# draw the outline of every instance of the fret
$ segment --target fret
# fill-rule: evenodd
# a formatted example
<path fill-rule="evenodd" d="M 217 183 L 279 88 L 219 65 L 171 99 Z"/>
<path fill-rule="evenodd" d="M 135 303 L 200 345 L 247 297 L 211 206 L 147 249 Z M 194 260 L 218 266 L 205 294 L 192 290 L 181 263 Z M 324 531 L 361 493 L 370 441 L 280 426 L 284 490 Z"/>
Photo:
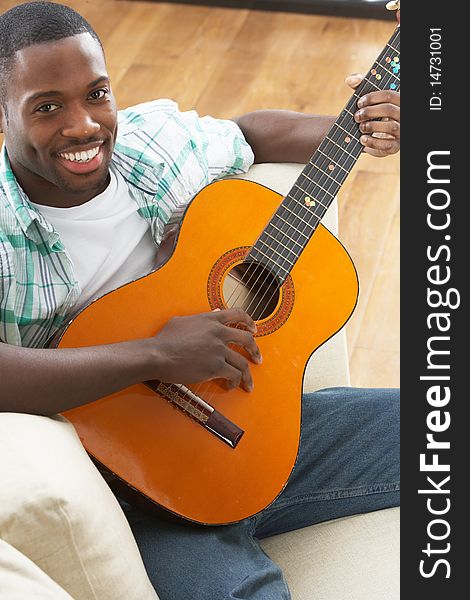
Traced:
<path fill-rule="evenodd" d="M 289 239 L 299 246 L 303 246 L 287 236 L 281 231 L 282 236 L 277 236 L 272 233 L 268 232 L 266 228 L 261 235 L 259 239 L 264 244 L 274 249 L 270 244 L 273 242 L 266 242 L 262 239 L 264 235 L 270 238 L 279 245 L 283 247 L 288 252 L 295 255 L 295 250 L 289 245 L 288 240 Z"/>
<path fill-rule="evenodd" d="M 261 243 L 271 251 L 281 257 L 281 258 L 292 266 L 295 264 L 282 254 L 280 253 L 266 242 L 260 237 L 257 243 Z M 295 253 L 294 253 L 288 249 L 289 252 L 292 252 L 295 256 Z M 264 236 L 265 232 L 263 232 Z"/>
<path fill-rule="evenodd" d="M 289 240 L 293 242 L 301 248 L 303 248 L 303 245 L 291 237 L 285 232 L 281 229 L 279 228 L 271 222 L 267 225 L 273 228 L 280 232 L 283 236 L 288 238 Z M 276 239 L 274 237 L 269 234 L 268 235 L 274 239 Z M 308 239 L 306 235 L 303 236 L 307 238 L 305 239 Z M 265 229 L 265 233 L 267 233 L 266 231 Z"/>
<path fill-rule="evenodd" d="M 377 90 L 381 90 L 382 88 L 379 87 L 367 77 L 364 77 L 364 81 L 368 82 L 371 85 Z"/>
<path fill-rule="evenodd" d="M 308 177 L 304 171 L 299 177 L 302 176 L 309 180 L 311 182 L 318 187 L 323 191 L 330 196 L 332 200 L 335 198 L 335 194 L 334 194 L 322 187 L 319 183 L 314 181 L 312 178 Z"/>
<path fill-rule="evenodd" d="M 316 197 L 312 195 L 311 200 L 309 200 L 313 203 L 309 206 L 305 205 L 303 198 L 298 199 L 292 196 L 291 197 L 292 201 L 295 202 L 295 209 L 298 210 L 302 209 L 306 211 L 306 219 L 307 217 L 310 224 L 312 217 L 322 218 L 321 217 L 324 213 L 328 207 L 324 204 L 319 201 Z"/>
<path fill-rule="evenodd" d="M 349 130 L 350 133 L 357 132 L 359 124 L 355 121 L 354 116 L 358 109 L 357 106 L 357 102 L 355 98 L 351 98 L 351 99 L 348 103 L 343 110 L 342 114 L 339 116 L 338 121 L 343 124 L 344 127 Z M 362 94 L 367 92 L 366 91 L 363 86 L 364 80 L 361 84 L 361 90 Z"/>
<path fill-rule="evenodd" d="M 343 147 L 330 137 L 326 136 L 322 143 L 320 147 L 327 144 L 327 142 L 329 142 L 331 143 L 341 150 L 345 152 L 347 152 Z"/>
<path fill-rule="evenodd" d="M 319 148 L 318 148 L 317 152 L 322 155 L 326 157 L 330 162 L 331 163 L 345 171 L 348 175 L 350 170 L 346 169 L 332 159 Z"/>
<path fill-rule="evenodd" d="M 272 257 L 269 256 L 264 253 L 259 247 L 255 245 L 250 253 L 250 255 L 255 252 L 257 252 L 263 256 L 264 258 L 268 259 L 268 266 L 273 266 L 278 267 L 278 268 L 283 270 L 287 275 L 290 271 L 290 269 L 287 269 L 278 263 L 272 261 Z"/>
<path fill-rule="evenodd" d="M 298 188 L 302 193 L 307 195 L 309 196 L 313 196 L 313 200 L 325 208 L 329 207 L 325 205 L 310 191 L 308 191 L 302 188 L 299 184 L 295 183 L 294 182 L 294 186 Z M 293 199 L 294 201 L 300 204 L 302 204 L 301 200 L 294 198 Z"/>
<path fill-rule="evenodd" d="M 295 236 L 298 232 L 308 240 L 316 225 L 312 225 L 312 212 L 307 213 L 308 220 L 305 219 L 297 212 L 299 208 L 303 208 L 307 211 L 307 208 L 302 206 L 290 196 L 287 196 L 280 206 L 275 216 L 277 216 L 287 224 L 292 231 L 291 233 Z M 295 203 L 294 206 L 288 206 L 287 202 L 290 200 Z M 281 217 L 282 211 L 286 210 L 288 214 L 284 214 L 285 218 Z"/>
<path fill-rule="evenodd" d="M 303 223 L 308 226 L 309 226 L 309 223 L 296 214 L 293 210 L 289 208 L 283 203 L 281 206 L 281 208 L 283 208 L 290 212 L 292 214 L 297 218 Z"/>
<path fill-rule="evenodd" d="M 357 157 L 344 148 L 335 143 L 335 146 L 339 147 L 342 151 L 344 153 L 351 157 L 352 159 L 356 160 Z M 351 142 L 348 142 L 348 146 L 349 144 Z M 327 143 L 324 145 L 327 146 Z M 330 139 L 327 141 L 331 141 Z"/>
<path fill-rule="evenodd" d="M 349 154 L 348 150 L 341 144 L 345 143 L 345 142 L 344 138 L 335 139 L 332 137 L 326 136 L 322 143 L 320 147 L 328 145 L 328 143 L 331 143 L 341 150 L 342 152 L 347 153 Z M 339 132 L 334 132 L 333 131 L 332 136 L 336 135 Z M 350 140 L 348 141 L 351 141 L 351 137 Z"/>
<path fill-rule="evenodd" d="M 262 235 L 265 235 L 269 237 L 276 242 L 281 245 L 290 252 L 294 252 L 290 248 L 283 243 L 280 239 L 272 235 L 267 231 L 265 230 Z M 284 234 L 288 239 L 292 241 L 297 245 L 301 247 L 303 246 L 288 236 Z"/>
<path fill-rule="evenodd" d="M 388 66 L 388 64 L 384 65 L 379 63 L 376 63 L 376 72 L 378 67 L 382 72 L 380 74 L 382 80 L 385 76 L 390 77 L 395 80 L 398 81 L 400 80 L 398 73 L 394 73 L 393 71 L 393 67 L 392 66 L 392 71 Z M 367 79 L 369 83 L 373 84 L 375 83 Z M 383 88 L 378 87 L 377 89 L 381 89 Z M 369 73 L 371 72 L 370 70 Z"/>
<path fill-rule="evenodd" d="M 355 131 L 356 132 L 351 132 L 351 131 L 343 127 L 337 122 L 333 125 L 335 126 L 342 130 L 345 133 L 357 142 L 358 142 L 358 138 L 355 136 L 360 135 Z"/>
<path fill-rule="evenodd" d="M 302 209 L 306 211 L 306 218 L 309 220 L 305 221 L 313 228 L 316 227 L 317 223 L 312 224 L 312 220 L 315 219 L 319 221 L 323 215 L 326 209 L 323 205 L 317 202 L 313 206 L 308 207 L 300 200 L 294 199 L 296 198 L 290 195 L 290 198 L 295 204 L 294 210 L 298 210 Z"/>
<path fill-rule="evenodd" d="M 353 117 L 354 115 L 354 113 L 353 113 L 347 109 L 346 108 L 342 110 L 345 112 L 346 112 Z"/>
<path fill-rule="evenodd" d="M 325 171 L 322 170 L 319 166 L 315 164 L 310 162 L 309 164 L 313 167 L 315 167 L 318 171 L 332 180 L 338 186 L 339 186 L 343 183 L 342 182 L 338 182 L 334 177 Z"/>
<path fill-rule="evenodd" d="M 335 194 L 333 194 L 322 186 L 316 181 L 315 181 L 304 172 L 299 175 L 299 180 L 301 178 L 300 177 L 304 177 L 309 180 L 312 184 L 318 188 L 319 188 L 329 196 L 330 196 L 330 202 L 334 200 Z M 298 185 L 296 184 L 294 183 L 294 185 Z M 329 207 L 329 202 L 328 205 Z"/>
<path fill-rule="evenodd" d="M 310 167 L 314 167 L 318 170 L 313 172 L 310 168 L 309 174 L 303 173 L 303 176 L 310 180 L 313 185 L 318 188 L 317 193 L 321 196 L 323 196 L 323 206 L 328 207 L 334 199 L 341 184 L 337 179 L 331 176 L 326 172 L 322 170 L 316 165 L 310 163 Z M 343 181 L 346 177 L 348 173 L 341 173 L 338 171 L 343 177 Z M 324 180 L 322 180 L 322 176 L 326 176 Z M 323 183 L 319 184 L 318 180 L 319 180 Z M 325 185 L 330 189 L 326 189 Z M 314 187 L 312 191 L 316 190 Z"/>
<path fill-rule="evenodd" d="M 329 137 L 323 141 L 323 142 L 320 148 L 324 147 L 326 149 L 328 145 L 328 144 L 332 144 L 339 149 L 343 153 L 349 156 L 355 160 L 356 158 L 357 157 L 350 152 L 342 145 L 338 142 L 342 142 L 343 144 L 347 143 L 349 148 L 349 145 L 352 140 L 351 137 L 349 142 L 345 142 L 344 138 L 342 139 L 335 140 Z M 327 151 L 329 152 L 332 150 L 330 149 Z"/>
<path fill-rule="evenodd" d="M 346 177 L 358 158 L 357 149 L 353 150 L 353 153 L 340 152 L 328 142 L 320 147 L 319 152 L 327 157 L 326 158 L 330 157 L 327 172 L 332 173 L 330 166 L 332 163 L 335 168 L 339 168 L 346 172 Z"/>
<path fill-rule="evenodd" d="M 307 240 L 311 239 L 310 238 L 302 232 L 294 227 L 293 227 L 291 223 L 283 218 L 278 214 L 276 213 L 272 219 L 277 218 L 284 222 L 285 223 L 292 229 L 301 235 Z"/>
<path fill-rule="evenodd" d="M 400 68 L 399 64 L 392 60 L 392 57 L 386 57 L 385 62 L 377 62 L 375 66 L 376 70 L 379 69 L 383 72 L 380 74 L 386 74 L 398 80 L 399 78 L 399 74 Z"/>
<path fill-rule="evenodd" d="M 319 213 L 324 214 L 323 208 L 324 209 L 328 208 L 324 204 L 317 200 L 317 198 L 311 194 L 309 196 L 309 200 L 314 203 L 309 206 L 305 203 L 305 197 L 301 198 L 296 198 L 297 190 L 285 197 L 295 203 L 294 204 L 294 210 L 298 210 L 302 209 L 309 223 L 311 222 L 311 216 L 318 216 Z"/>
<path fill-rule="evenodd" d="M 387 47 L 391 48 L 394 52 L 394 53 L 398 55 L 400 54 L 400 50 L 398 50 L 391 45 L 392 44 L 387 43 Z"/>

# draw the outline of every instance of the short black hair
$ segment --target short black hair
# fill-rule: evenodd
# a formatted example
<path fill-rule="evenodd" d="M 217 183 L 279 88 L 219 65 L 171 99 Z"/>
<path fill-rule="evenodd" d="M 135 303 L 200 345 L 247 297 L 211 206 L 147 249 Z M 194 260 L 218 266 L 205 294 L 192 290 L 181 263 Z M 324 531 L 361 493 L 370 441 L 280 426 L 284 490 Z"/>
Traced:
<path fill-rule="evenodd" d="M 102 46 L 100 39 L 89 23 L 78 13 L 70 7 L 52 2 L 44 1 L 34 1 L 25 3 L 14 7 L 0 15 L 0 101 L 4 106 L 8 79 L 14 63 L 16 52 L 31 45 L 49 42 L 84 33 L 88 33 Z"/>

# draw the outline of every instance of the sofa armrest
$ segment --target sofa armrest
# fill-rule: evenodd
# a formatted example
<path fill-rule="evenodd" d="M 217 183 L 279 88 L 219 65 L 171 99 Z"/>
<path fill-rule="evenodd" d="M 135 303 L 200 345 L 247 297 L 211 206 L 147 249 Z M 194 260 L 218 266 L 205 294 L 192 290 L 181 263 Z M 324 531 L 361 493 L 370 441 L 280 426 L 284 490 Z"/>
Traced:
<path fill-rule="evenodd" d="M 390 508 L 369 513 L 356 515 L 322 523 L 262 540 L 262 547 L 282 569 L 290 588 L 293 600 L 362 600 L 370 597 L 376 600 L 399 600 L 400 593 L 400 508 Z"/>
<path fill-rule="evenodd" d="M 350 385 L 350 381 L 347 346 L 345 329 L 343 327 L 339 332 L 327 341 L 313 353 L 307 364 L 304 376 L 304 392 L 310 392 L 321 388 Z M 253 165 L 245 174 L 233 176 L 234 178 L 245 179 L 259 183 L 283 195 L 287 194 L 305 165 L 290 163 L 265 163 Z M 322 224 L 337 236 L 338 232 L 338 214 L 337 201 L 334 200 L 322 220 Z"/>
<path fill-rule="evenodd" d="M 95 598 L 102 600 L 155 600 L 157 597 L 149 581 L 135 541 L 127 521 L 116 499 L 86 453 L 73 427 L 60 417 L 56 419 L 24 414 L 0 413 L 0 537 L 29 559 L 76 600 Z"/>

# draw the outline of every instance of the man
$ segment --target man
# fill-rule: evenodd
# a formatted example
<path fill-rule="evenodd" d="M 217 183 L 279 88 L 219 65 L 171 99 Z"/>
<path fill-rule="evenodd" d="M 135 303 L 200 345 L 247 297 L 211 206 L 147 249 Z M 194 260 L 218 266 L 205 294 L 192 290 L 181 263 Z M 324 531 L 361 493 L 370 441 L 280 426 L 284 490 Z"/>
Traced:
<path fill-rule="evenodd" d="M 0 16 L 0 128 L 6 138 L 0 160 L 0 411 L 53 415 L 149 379 L 188 384 L 218 377 L 249 392 L 253 386 L 249 363 L 229 343 L 244 348 L 253 363 L 262 361 L 254 336 L 254 322 L 244 311 L 233 309 L 173 319 L 152 338 L 90 348 L 50 350 L 43 347 L 73 311 L 106 292 L 153 269 L 165 226 L 174 210 L 188 202 L 197 191 L 216 177 L 244 171 L 254 162 L 288 161 L 307 162 L 334 119 L 284 111 L 257 111 L 227 122 L 180 112 L 172 101 L 151 102 L 117 113 L 101 44 L 92 27 L 70 8 L 47 2 L 32 2 L 14 8 Z M 263 513 L 229 527 L 205 528 L 167 522 L 144 513 L 122 501 L 151 580 L 162 600 L 245 598 L 257 600 L 290 597 L 280 570 L 260 549 L 255 539 L 341 516 L 393 506 L 398 503 L 398 393 L 394 390 L 332 389 L 303 397 L 303 436 L 296 470 L 281 497 Z M 390 91 L 371 93 L 361 99 L 355 117 L 364 135 L 360 138 L 367 152 L 385 157 L 399 149 L 399 94 Z M 227 326 L 235 321 L 244 324 L 245 330 Z M 181 577 L 178 573 L 192 571 L 201 576 Z"/>

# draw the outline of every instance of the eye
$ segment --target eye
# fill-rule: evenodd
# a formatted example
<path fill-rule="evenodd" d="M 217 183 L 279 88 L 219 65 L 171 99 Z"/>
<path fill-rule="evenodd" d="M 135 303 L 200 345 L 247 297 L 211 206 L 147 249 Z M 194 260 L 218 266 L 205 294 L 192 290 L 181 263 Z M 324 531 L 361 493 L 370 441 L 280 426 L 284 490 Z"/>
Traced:
<path fill-rule="evenodd" d="M 50 103 L 40 106 L 37 110 L 38 112 L 47 113 L 53 112 L 59 108 L 58 105 Z"/>
<path fill-rule="evenodd" d="M 93 91 L 90 95 L 91 99 L 95 100 L 99 100 L 103 99 L 109 94 L 109 90 L 105 88 L 104 88 Z"/>

